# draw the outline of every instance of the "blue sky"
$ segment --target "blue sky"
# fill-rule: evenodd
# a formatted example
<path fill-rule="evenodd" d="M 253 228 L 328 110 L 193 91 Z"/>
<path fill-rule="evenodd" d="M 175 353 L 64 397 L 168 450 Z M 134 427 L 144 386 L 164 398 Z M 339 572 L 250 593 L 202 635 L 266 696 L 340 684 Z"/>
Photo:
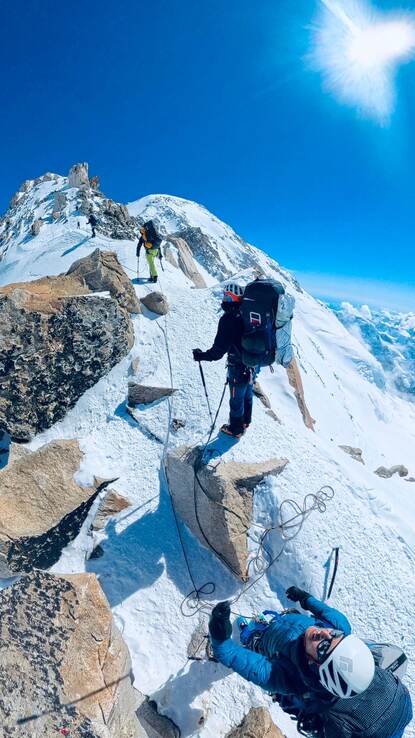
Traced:
<path fill-rule="evenodd" d="M 379 303 L 384 302 L 385 280 L 405 295 L 405 310 L 414 287 L 415 179 L 414 121 L 415 111 L 414 62 L 403 66 L 398 77 L 398 105 L 389 127 L 382 127 L 342 105 L 323 89 L 321 77 L 307 63 L 313 23 L 321 0 L 235 0 L 200 2 L 185 0 L 119 1 L 53 3 L 49 0 L 30 0 L 26 3 L 0 5 L 1 38 L 0 61 L 2 71 L 0 131 L 1 151 L 0 206 L 2 212 L 21 181 L 49 170 L 65 173 L 74 161 L 89 161 L 91 174 L 99 173 L 103 190 L 116 200 L 127 202 L 152 192 L 165 192 L 200 201 L 245 238 L 263 248 L 284 265 L 314 280 L 315 292 L 325 293 L 327 283 L 346 293 L 353 284 L 364 300 L 365 284 L 379 285 Z M 387 12 L 396 7 L 396 1 L 378 0 L 377 7 Z M 406 8 L 415 12 L 415 4 L 407 1 Z M 318 290 L 320 276 L 324 289 Z"/>

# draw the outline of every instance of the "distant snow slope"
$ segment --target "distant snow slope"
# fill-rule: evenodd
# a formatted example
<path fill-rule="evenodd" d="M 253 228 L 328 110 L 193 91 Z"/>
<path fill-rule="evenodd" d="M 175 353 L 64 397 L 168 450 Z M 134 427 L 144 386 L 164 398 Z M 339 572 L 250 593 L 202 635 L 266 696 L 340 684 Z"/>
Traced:
<path fill-rule="evenodd" d="M 172 309 L 165 319 L 146 312 L 134 318 L 135 344 L 130 355 L 84 395 L 62 421 L 35 438 L 29 446 L 37 448 L 55 438 L 78 438 L 85 455 L 80 475 L 85 482 L 95 475 L 119 479 L 113 486 L 128 497 L 134 505 L 91 541 L 86 523 L 79 537 L 65 550 L 54 571 L 96 571 L 131 652 L 136 684 L 140 690 L 156 699 L 161 709 L 179 724 L 183 737 L 222 738 L 253 705 L 266 704 L 288 738 L 298 735 L 292 723 L 266 695 L 218 664 L 187 660 L 187 647 L 199 617 L 184 617 L 180 607 L 191 586 L 176 531 L 168 494 L 160 479 L 160 463 L 167 430 L 167 404 L 162 402 L 139 411 L 140 423 L 135 423 L 124 410 L 131 358 L 140 357 L 140 381 L 170 384 L 166 339 L 171 356 L 174 388 L 173 416 L 186 422 L 184 429 L 170 435 L 170 446 L 195 443 L 207 437 L 209 418 L 197 368 L 190 349 L 210 346 L 216 332 L 221 292 L 220 273 L 238 272 L 248 282 L 257 267 L 283 281 L 296 298 L 294 341 L 310 410 L 316 421 L 316 433 L 305 428 L 284 369 L 262 370 L 260 380 L 281 423 L 272 419 L 259 402 L 255 403 L 253 425 L 238 445 L 214 440 L 223 460 L 256 461 L 279 455 L 290 459 L 282 476 L 266 481 L 255 493 L 256 520 L 267 525 L 276 521 L 279 502 L 289 497 L 302 506 L 305 493 L 315 493 L 323 484 L 331 484 L 336 492 L 325 513 L 313 513 L 278 562 L 248 591 L 184 528 L 182 532 L 197 585 L 214 580 L 216 587 L 212 602 L 241 595 L 233 609 L 244 614 L 285 606 L 284 589 L 294 583 L 322 596 L 328 559 L 333 547 L 340 546 L 340 567 L 331 603 L 346 612 L 358 635 L 399 643 L 411 658 L 407 683 L 414 695 L 415 683 L 413 619 L 415 546 L 415 485 L 399 478 L 381 479 L 372 473 L 381 464 L 405 463 L 415 477 L 415 405 L 387 391 L 377 379 L 383 368 L 366 347 L 342 325 L 331 310 L 301 290 L 293 278 L 266 255 L 241 241 L 233 231 L 197 204 L 158 194 L 132 203 L 130 211 L 141 218 L 156 217 L 167 233 L 198 227 L 214 254 L 199 267 L 209 277 L 208 288 L 197 291 L 181 271 L 165 261 L 160 283 Z M 65 223 L 46 223 L 34 239 L 20 232 L 0 263 L 0 284 L 59 273 L 97 246 L 115 251 L 131 277 L 136 271 L 135 243 L 91 236 L 68 205 Z M 211 406 L 218 405 L 225 377 L 225 361 L 204 365 Z M 365 465 L 358 464 L 338 448 L 342 444 L 362 447 Z M 104 557 L 88 561 L 84 557 L 100 539 Z M 135 285 L 140 297 L 151 289 L 150 285 Z M 217 424 L 227 420 L 227 407 L 225 402 Z M 270 544 L 277 553 L 281 542 L 276 534 Z M 404 735 L 415 736 L 413 725 Z"/>
<path fill-rule="evenodd" d="M 404 314 L 392 311 L 370 308 L 366 305 L 356 306 L 346 302 L 339 304 L 334 303 L 329 305 L 349 331 L 365 344 L 381 365 L 383 372 L 378 378 L 381 383 L 395 389 L 415 400 L 415 313 Z"/>

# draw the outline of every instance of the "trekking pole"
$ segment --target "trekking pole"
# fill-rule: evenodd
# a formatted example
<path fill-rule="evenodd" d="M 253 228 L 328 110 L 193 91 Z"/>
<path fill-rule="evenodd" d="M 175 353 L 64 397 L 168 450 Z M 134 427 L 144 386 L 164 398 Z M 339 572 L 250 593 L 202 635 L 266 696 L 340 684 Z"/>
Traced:
<path fill-rule="evenodd" d="M 201 376 L 202 382 L 204 389 L 206 399 L 209 413 L 212 425 L 213 425 L 214 422 L 212 413 L 209 400 L 204 374 L 201 364 L 200 360 L 198 363 Z"/>

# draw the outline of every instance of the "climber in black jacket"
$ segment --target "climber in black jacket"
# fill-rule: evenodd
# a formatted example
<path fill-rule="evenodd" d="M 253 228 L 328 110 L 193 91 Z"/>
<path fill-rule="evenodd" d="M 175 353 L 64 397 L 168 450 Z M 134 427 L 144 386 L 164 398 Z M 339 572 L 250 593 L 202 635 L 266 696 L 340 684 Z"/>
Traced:
<path fill-rule="evenodd" d="M 217 361 L 228 353 L 228 372 L 227 377 L 230 389 L 230 410 L 229 423 L 222 426 L 221 431 L 226 434 L 239 439 L 251 423 L 252 416 L 253 394 L 253 387 L 258 371 L 244 365 L 241 360 L 241 341 L 244 328 L 240 308 L 243 295 L 243 288 L 235 283 L 229 283 L 225 287 L 222 303 L 222 308 L 224 312 L 219 321 L 217 333 L 212 347 L 205 352 L 198 348 L 193 350 L 194 361 Z"/>

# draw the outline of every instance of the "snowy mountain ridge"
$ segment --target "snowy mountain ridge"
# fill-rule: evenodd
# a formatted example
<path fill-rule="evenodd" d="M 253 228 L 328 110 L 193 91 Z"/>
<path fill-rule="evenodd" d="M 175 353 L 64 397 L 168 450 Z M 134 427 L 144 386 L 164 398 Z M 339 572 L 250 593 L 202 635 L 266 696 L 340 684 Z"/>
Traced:
<path fill-rule="evenodd" d="M 275 524 L 281 501 L 292 498 L 301 507 L 307 492 L 315 493 L 327 483 L 336 491 L 323 514 L 313 513 L 276 565 L 246 593 L 241 583 L 183 527 L 184 542 L 198 582 L 215 581 L 211 602 L 240 595 L 237 611 L 246 614 L 285 606 L 284 590 L 294 583 L 322 596 L 327 562 L 334 547 L 340 547 L 340 567 L 331 603 L 347 614 L 357 634 L 399 643 L 411 658 L 407 682 L 413 694 L 415 686 L 413 619 L 415 544 L 415 485 L 397 477 L 383 480 L 373 473 L 379 465 L 407 464 L 410 476 L 415 476 L 415 406 L 390 392 L 375 380 L 381 368 L 366 346 L 343 326 L 334 313 L 302 290 L 293 277 L 268 256 L 239 238 L 233 231 L 198 204 L 165 195 L 151 195 L 131 203 L 119 222 L 126 233 L 141 220 L 153 217 L 165 235 L 179 233 L 186 239 L 207 287 L 197 290 L 181 269 L 166 260 L 159 284 L 171 307 L 167 318 L 158 318 L 146 311 L 134 317 L 135 343 L 129 355 L 81 397 L 63 419 L 28 443 L 33 450 L 56 438 L 77 438 L 85 455 L 77 480 L 89 484 L 95 474 L 118 481 L 112 486 L 131 500 L 134 507 L 91 538 L 86 523 L 77 539 L 65 549 L 53 572 L 95 571 L 131 652 L 135 682 L 180 727 L 182 736 L 223 738 L 252 705 L 266 705 L 288 738 L 298 735 L 293 724 L 265 694 L 215 663 L 188 661 L 189 642 L 202 616 L 183 618 L 180 605 L 191 589 L 168 496 L 160 481 L 160 464 L 169 415 L 166 402 L 139 409 L 139 423 L 132 420 L 125 411 L 125 400 L 132 359 L 139 358 L 138 379 L 156 386 L 170 386 L 168 340 L 174 384 L 173 415 L 185 425 L 170 435 L 170 448 L 202 442 L 209 428 L 209 419 L 199 375 L 190 350 L 195 347 L 209 348 L 215 335 L 223 280 L 236 273 L 245 283 L 261 272 L 279 279 L 295 297 L 294 342 L 310 413 L 316 421 L 315 433 L 305 427 L 285 371 L 278 366 L 273 374 L 263 369 L 259 378 L 279 422 L 273 419 L 259 401 L 255 403 L 253 425 L 238 444 L 226 446 L 213 437 L 222 461 L 262 461 L 279 455 L 290 461 L 282 474 L 261 484 L 255 495 L 256 523 Z M 130 278 L 136 277 L 135 241 L 130 238 L 112 238 L 98 229 L 94 240 L 87 222 L 87 207 L 103 214 L 108 201 L 94 189 L 69 187 L 67 179 L 52 174 L 52 179 L 42 179 L 20 195 L 0 224 L 0 286 L 65 272 L 74 261 L 96 249 L 115 251 Z M 204 366 L 211 407 L 218 407 L 225 378 L 225 360 Z M 358 463 L 340 449 L 341 444 L 361 448 L 365 465 Z M 53 217 L 57 191 L 67 198 L 58 218 Z M 105 552 L 99 560 L 86 558 L 97 542 Z M 150 285 L 134 283 L 140 298 L 152 290 Z M 277 552 L 281 542 L 276 532 L 269 544 Z M 217 424 L 227 421 L 226 399 Z M 37 219 L 43 222 L 36 236 L 30 230 Z M 415 736 L 412 726 L 404 735 Z"/>
<path fill-rule="evenodd" d="M 382 373 L 378 375 L 377 380 L 383 388 L 388 386 L 413 399 L 415 395 L 415 313 L 409 313 L 405 314 L 394 311 L 371 308 L 367 305 L 355 306 L 347 302 L 339 304 L 329 304 L 345 327 L 354 335 L 366 345 L 382 367 Z"/>

